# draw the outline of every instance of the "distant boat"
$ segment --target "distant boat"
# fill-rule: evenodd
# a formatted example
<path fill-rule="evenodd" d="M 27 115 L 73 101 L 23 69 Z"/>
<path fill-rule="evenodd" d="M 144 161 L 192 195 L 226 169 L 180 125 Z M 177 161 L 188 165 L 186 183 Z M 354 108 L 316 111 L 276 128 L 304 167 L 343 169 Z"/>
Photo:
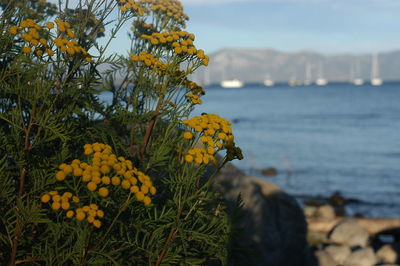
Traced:
<path fill-rule="evenodd" d="M 380 78 L 379 77 L 379 68 L 378 55 L 376 52 L 372 57 L 371 74 L 371 85 L 374 86 L 380 86 L 383 84 L 383 80 Z"/>
<path fill-rule="evenodd" d="M 233 79 L 231 80 L 224 80 L 220 82 L 220 86 L 224 88 L 239 88 L 243 87 L 243 82 L 237 79 Z"/>
<path fill-rule="evenodd" d="M 312 68 L 311 64 L 307 63 L 306 65 L 305 72 L 305 76 L 304 85 L 307 86 L 312 84 L 312 76 L 311 69 L 312 71 L 311 66 Z"/>
<path fill-rule="evenodd" d="M 274 86 L 275 83 L 274 82 L 270 77 L 270 75 L 268 74 L 266 79 L 264 80 L 263 84 L 268 87 Z"/>
<path fill-rule="evenodd" d="M 318 76 L 320 76 L 316 79 L 315 84 L 318 86 L 324 86 L 328 84 L 328 80 L 323 77 L 323 68 L 322 64 L 320 64 L 318 70 L 319 71 Z"/>
<path fill-rule="evenodd" d="M 328 81 L 324 78 L 318 78 L 315 82 L 316 85 L 320 86 L 324 86 L 328 84 Z"/>
<path fill-rule="evenodd" d="M 352 85 L 360 86 L 364 84 L 364 80 L 363 79 L 359 77 L 360 69 L 360 63 L 357 59 L 357 61 L 352 63 L 351 65 L 350 72 L 350 83 L 354 84 Z"/>
<path fill-rule="evenodd" d="M 357 78 L 353 79 L 352 83 L 357 86 L 360 86 L 364 84 L 364 80 L 360 78 Z"/>

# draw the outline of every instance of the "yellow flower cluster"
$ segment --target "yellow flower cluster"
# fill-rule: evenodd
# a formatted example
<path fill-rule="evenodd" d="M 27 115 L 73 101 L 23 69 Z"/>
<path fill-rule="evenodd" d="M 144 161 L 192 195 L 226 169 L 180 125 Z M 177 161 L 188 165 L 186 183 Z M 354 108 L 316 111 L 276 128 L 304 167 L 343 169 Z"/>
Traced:
<path fill-rule="evenodd" d="M 150 4 L 150 9 L 154 12 L 160 14 L 166 15 L 168 17 L 172 18 L 179 23 L 184 27 L 185 27 L 185 23 L 189 18 L 183 11 L 183 7 L 179 0 L 142 0 L 141 2 L 145 4 L 146 3 Z"/>
<path fill-rule="evenodd" d="M 55 22 L 57 26 L 57 29 L 59 37 L 53 40 L 53 41 L 58 48 L 63 52 L 65 52 L 70 55 L 79 54 L 86 56 L 85 59 L 86 63 L 91 61 L 91 57 L 84 48 L 79 45 L 77 41 L 72 39 L 75 37 L 75 33 L 71 30 L 71 26 L 68 22 L 60 20 L 61 19 L 55 19 Z M 67 38 L 68 35 L 69 41 Z"/>
<path fill-rule="evenodd" d="M 108 145 L 97 143 L 92 144 L 86 144 L 84 147 L 84 155 L 93 155 L 92 164 L 82 163 L 78 160 L 74 160 L 71 165 L 62 164 L 60 167 L 61 171 L 56 174 L 56 180 L 58 175 L 65 178 L 66 175 L 71 174 L 81 178 L 83 182 L 87 182 L 87 189 L 90 191 L 95 191 L 98 189 L 99 196 L 106 197 L 109 195 L 109 190 L 106 186 L 110 185 L 119 186 L 127 190 L 134 194 L 137 200 L 143 202 L 145 206 L 151 204 L 151 199 L 148 194 L 154 195 L 156 192 L 156 188 L 154 187 L 150 177 L 135 168 L 130 160 L 127 160 L 123 157 L 118 157 L 112 153 L 112 148 Z"/>
<path fill-rule="evenodd" d="M 45 29 L 38 25 L 33 19 L 27 19 L 20 22 L 19 26 L 12 26 L 9 28 L 9 32 L 14 35 L 20 34 L 20 36 L 24 41 L 26 45 L 22 48 L 22 52 L 27 54 L 32 52 L 33 49 L 36 56 L 41 56 L 46 53 L 51 56 L 54 55 L 54 51 L 50 49 L 47 45 L 47 40 L 40 35 L 40 31 L 44 31 Z"/>
<path fill-rule="evenodd" d="M 43 28 L 32 19 L 22 20 L 19 26 L 12 26 L 9 28 L 9 32 L 14 35 L 19 34 L 27 45 L 22 48 L 22 53 L 28 54 L 33 52 L 37 57 L 43 56 L 46 52 L 49 56 L 53 56 L 55 52 L 50 48 L 49 44 L 52 42 L 63 52 L 65 52 L 70 55 L 81 54 L 85 56 L 85 62 L 91 62 L 91 57 L 84 48 L 79 45 L 77 41 L 72 39 L 76 36 L 71 29 L 71 25 L 67 22 L 61 21 L 59 18 L 54 21 L 57 25 L 58 37 L 53 40 L 52 41 L 50 32 L 55 26 L 53 22 L 47 22 Z"/>
<path fill-rule="evenodd" d="M 98 228 L 101 227 L 101 221 L 95 218 L 103 218 L 105 213 L 101 210 L 100 210 L 97 204 L 89 204 L 91 205 L 86 205 L 80 208 L 77 208 L 75 212 L 71 210 L 66 213 L 67 217 L 70 218 L 74 217 L 74 214 L 77 220 L 81 221 L 85 219 L 86 218 L 88 223 L 92 223 L 94 227 Z"/>
<path fill-rule="evenodd" d="M 41 201 L 44 203 L 51 203 L 51 206 L 53 210 L 59 210 L 60 208 L 64 210 L 69 210 L 71 206 L 70 201 L 71 200 L 75 203 L 79 203 L 79 199 L 77 196 L 73 196 L 71 192 L 66 192 L 61 195 L 58 194 L 58 191 L 51 191 L 47 193 L 46 193 L 41 196 Z"/>
<path fill-rule="evenodd" d="M 156 32 L 156 28 L 154 25 L 145 23 L 144 21 L 140 20 L 134 20 L 132 23 L 133 27 L 131 28 L 136 36 L 139 37 L 144 34 L 149 35 L 150 35 L 154 32 Z"/>
<path fill-rule="evenodd" d="M 167 68 L 167 64 L 164 63 L 159 60 L 152 55 L 143 51 L 138 55 L 132 54 L 131 56 L 131 60 L 135 62 L 139 62 L 140 61 L 144 63 L 147 66 L 151 68 L 159 75 L 165 75 Z"/>
<path fill-rule="evenodd" d="M 87 221 L 97 228 L 101 227 L 101 220 L 95 219 L 96 217 L 100 218 L 104 218 L 104 211 L 100 210 L 97 204 L 92 204 L 81 207 L 83 208 L 78 208 L 74 211 L 71 207 L 70 200 L 74 204 L 81 202 L 77 196 L 73 196 L 71 192 L 66 192 L 61 195 L 59 195 L 58 191 L 51 191 L 40 196 L 41 202 L 46 203 L 51 203 L 52 210 L 59 210 L 61 209 L 66 211 L 66 217 L 71 218 L 75 217 L 77 220 L 81 221 L 87 218 Z"/>
<path fill-rule="evenodd" d="M 189 93 L 186 95 L 193 104 L 202 104 L 202 102 L 199 96 L 195 94 Z"/>
<path fill-rule="evenodd" d="M 144 14 L 144 10 L 140 5 L 140 1 L 135 2 L 134 0 L 119 0 L 120 10 L 123 12 L 129 11 L 133 11 L 135 13 L 139 16 L 143 16 Z"/>
<path fill-rule="evenodd" d="M 182 123 L 192 128 L 195 132 L 199 132 L 201 135 L 200 140 L 204 146 L 200 148 L 189 149 L 187 155 L 185 155 L 185 160 L 188 162 L 195 162 L 199 164 L 203 163 L 216 162 L 214 155 L 217 151 L 221 150 L 225 146 L 230 144 L 228 143 L 233 143 L 234 138 L 232 134 L 231 123 L 215 114 L 203 114 L 203 115 L 195 117 L 189 120 L 184 120 Z M 193 134 L 188 131 L 183 134 L 184 139 L 189 139 L 193 138 Z"/>
<path fill-rule="evenodd" d="M 192 81 L 186 80 L 184 83 L 186 87 L 190 89 L 191 93 L 189 93 L 186 95 L 190 101 L 194 104 L 202 104 L 202 102 L 200 98 L 200 95 L 204 95 L 205 93 L 202 87 L 200 86 L 196 83 Z"/>
<path fill-rule="evenodd" d="M 172 32 L 155 32 L 150 35 L 143 34 L 139 37 L 148 41 L 153 45 L 162 45 L 166 46 L 171 47 L 176 54 L 181 55 L 195 56 L 202 61 L 202 65 L 208 65 L 209 57 L 205 55 L 204 51 L 200 49 L 198 50 L 193 43 L 196 35 L 186 32 L 188 31 L 174 31 Z"/>

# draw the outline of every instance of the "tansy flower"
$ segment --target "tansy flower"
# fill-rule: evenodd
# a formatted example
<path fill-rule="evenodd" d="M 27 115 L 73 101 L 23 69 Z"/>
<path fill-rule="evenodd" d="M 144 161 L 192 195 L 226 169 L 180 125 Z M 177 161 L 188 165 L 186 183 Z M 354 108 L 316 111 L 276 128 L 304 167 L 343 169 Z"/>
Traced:
<path fill-rule="evenodd" d="M 193 134 L 190 132 L 184 132 L 183 137 L 186 139 L 192 139 L 193 138 Z"/>
<path fill-rule="evenodd" d="M 109 190 L 107 188 L 103 187 L 99 189 L 99 195 L 102 197 L 107 197 L 109 193 Z"/>

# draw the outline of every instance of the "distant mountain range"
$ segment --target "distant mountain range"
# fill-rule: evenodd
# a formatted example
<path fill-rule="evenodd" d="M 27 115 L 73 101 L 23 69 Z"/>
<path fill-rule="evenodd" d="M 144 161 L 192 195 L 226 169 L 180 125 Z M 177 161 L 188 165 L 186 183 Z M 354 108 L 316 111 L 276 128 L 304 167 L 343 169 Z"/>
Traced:
<path fill-rule="evenodd" d="M 326 55 L 311 51 L 287 52 L 282 52 L 271 49 L 225 49 L 211 54 L 209 67 L 200 69 L 193 75 L 192 79 L 202 83 L 218 83 L 222 80 L 231 79 L 237 79 L 247 82 L 263 82 L 267 77 L 278 82 L 286 82 L 290 80 L 294 80 L 303 81 L 309 79 L 313 81 L 321 77 L 325 78 L 331 82 L 344 82 L 356 78 L 361 78 L 368 81 L 371 77 L 372 61 L 372 54 L 355 55 L 349 54 Z M 379 76 L 385 81 L 400 81 L 400 50 L 391 52 L 379 53 L 378 58 L 378 62 Z"/>

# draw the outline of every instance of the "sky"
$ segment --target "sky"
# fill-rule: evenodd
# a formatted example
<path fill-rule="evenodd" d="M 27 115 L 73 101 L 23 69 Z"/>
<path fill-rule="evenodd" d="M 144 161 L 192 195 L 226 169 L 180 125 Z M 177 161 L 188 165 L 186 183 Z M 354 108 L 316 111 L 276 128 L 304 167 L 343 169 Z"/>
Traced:
<path fill-rule="evenodd" d="M 182 0 L 186 12 L 190 18 L 187 30 L 196 34 L 196 46 L 201 47 L 209 54 L 224 48 L 271 48 L 283 51 L 314 50 L 319 52 L 331 54 L 342 53 L 367 53 L 400 49 L 400 0 Z"/>
<path fill-rule="evenodd" d="M 187 24 L 187 30 L 195 34 L 196 38 L 195 44 L 198 49 L 204 49 L 209 54 L 225 48 L 238 48 L 259 49 L 270 48 L 286 52 L 290 51 L 311 50 L 327 54 L 350 53 L 356 54 L 373 53 L 400 49 L 400 0 L 181 0 L 190 19 Z M 127 25 L 111 44 L 109 52 L 127 53 L 129 42 L 126 33 L 131 25 Z M 55 0 L 50 0 L 50 2 L 58 2 Z M 73 2 L 78 0 L 69 0 Z"/>

